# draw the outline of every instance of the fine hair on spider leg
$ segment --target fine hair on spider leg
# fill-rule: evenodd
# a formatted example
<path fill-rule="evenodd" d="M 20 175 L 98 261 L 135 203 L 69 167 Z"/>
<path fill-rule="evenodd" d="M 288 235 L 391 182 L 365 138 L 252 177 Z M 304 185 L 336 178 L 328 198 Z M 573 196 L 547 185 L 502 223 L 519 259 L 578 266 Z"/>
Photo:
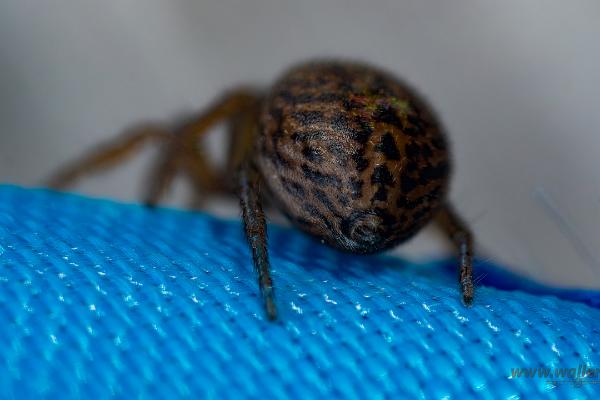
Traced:
<path fill-rule="evenodd" d="M 258 274 L 258 281 L 268 319 L 273 320 L 276 318 L 276 310 L 274 300 L 274 294 L 273 285 L 270 273 L 270 269 L 267 246 L 267 234 L 265 217 L 260 198 L 260 177 L 254 166 L 248 161 L 241 164 L 238 175 L 239 194 L 245 232 L 247 240 L 251 250 L 254 267 Z"/>

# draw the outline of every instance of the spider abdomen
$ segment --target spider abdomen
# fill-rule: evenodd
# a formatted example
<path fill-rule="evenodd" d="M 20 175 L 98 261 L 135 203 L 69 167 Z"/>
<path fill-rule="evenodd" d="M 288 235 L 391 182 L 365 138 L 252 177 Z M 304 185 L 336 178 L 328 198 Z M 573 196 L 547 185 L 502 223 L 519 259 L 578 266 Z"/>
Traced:
<path fill-rule="evenodd" d="M 307 63 L 288 71 L 274 86 L 263 105 L 260 118 L 260 133 L 257 144 L 256 163 L 271 193 L 282 210 L 301 229 L 342 250 L 360 253 L 370 253 L 387 249 L 412 236 L 429 221 L 442 204 L 446 195 L 450 170 L 450 162 L 445 136 L 427 104 L 411 89 L 385 72 L 363 64 L 336 62 Z"/>

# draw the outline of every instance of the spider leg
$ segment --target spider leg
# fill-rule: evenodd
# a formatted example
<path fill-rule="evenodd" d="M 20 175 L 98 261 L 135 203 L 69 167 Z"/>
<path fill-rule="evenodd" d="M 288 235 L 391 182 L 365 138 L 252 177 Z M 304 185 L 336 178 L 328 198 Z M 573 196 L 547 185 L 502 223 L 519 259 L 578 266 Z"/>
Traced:
<path fill-rule="evenodd" d="M 226 179 L 222 171 L 216 171 L 209 163 L 205 156 L 205 150 L 200 141 L 195 148 L 189 150 L 182 159 L 182 168 L 185 172 L 187 177 L 195 189 L 189 202 L 191 208 L 201 208 L 206 198 L 205 193 L 215 194 L 227 192 L 225 183 Z"/>
<path fill-rule="evenodd" d="M 144 198 L 144 202 L 147 206 L 154 207 L 165 193 L 175 177 L 180 167 L 180 162 L 174 149 L 177 148 L 176 140 L 172 140 L 171 144 L 167 145 L 164 151 L 159 154 L 159 158 L 157 162 L 150 171 L 146 185 L 147 189 Z"/>
<path fill-rule="evenodd" d="M 178 172 L 182 172 L 194 188 L 192 200 L 189 205 L 193 208 L 200 208 L 205 199 L 204 194 L 225 192 L 224 177 L 221 171 L 217 171 L 206 159 L 201 141 L 190 147 L 184 146 L 175 135 L 173 140 L 160 155 L 156 163 L 150 172 L 147 186 L 148 190 L 144 199 L 145 205 L 152 206 L 157 204 Z"/>
<path fill-rule="evenodd" d="M 58 189 L 63 189 L 84 175 L 104 169 L 109 168 L 123 161 L 141 148 L 145 143 L 153 141 L 164 141 L 170 139 L 172 135 L 167 131 L 162 128 L 155 126 L 148 125 L 133 129 L 120 135 L 118 138 L 108 143 L 100 148 L 85 155 L 81 158 L 65 166 L 49 178 L 46 182 L 46 186 Z"/>
<path fill-rule="evenodd" d="M 173 133 L 166 129 L 155 125 L 148 125 L 137 128 L 120 135 L 115 139 L 100 148 L 89 153 L 62 168 L 45 182 L 47 186 L 58 189 L 66 187 L 85 175 L 115 166 L 132 155 L 148 142 L 161 141 L 167 143 L 166 150 L 161 156 L 153 171 L 146 197 L 146 202 L 151 205 L 156 203 L 180 169 L 187 173 L 194 180 L 195 186 L 211 190 L 218 186 L 215 182 L 223 181 L 210 167 L 200 153 L 198 147 L 198 138 L 215 124 L 222 120 L 233 116 L 244 111 L 248 106 L 256 104 L 256 95 L 248 89 L 241 88 L 228 93 L 197 117 L 189 121 Z"/>
<path fill-rule="evenodd" d="M 151 206 L 156 205 L 176 175 L 180 171 L 184 172 L 192 181 L 196 189 L 201 191 L 216 192 L 223 189 L 223 178 L 206 160 L 201 149 L 200 137 L 217 123 L 243 113 L 256 103 L 256 95 L 248 89 L 241 88 L 227 94 L 198 116 L 191 119 L 176 130 L 173 139 L 154 167 L 150 176 L 147 194 L 145 198 L 145 203 Z"/>
<path fill-rule="evenodd" d="M 272 280 L 270 274 L 270 268 L 267 247 L 267 239 L 265 218 L 260 199 L 259 191 L 260 185 L 260 176 L 253 165 L 249 162 L 244 162 L 238 172 L 238 179 L 240 202 L 242 210 L 245 231 L 248 242 L 252 252 L 254 266 L 258 273 L 258 281 L 264 304 L 267 316 L 271 320 L 276 319 L 276 310 L 274 300 L 274 293 Z"/>
<path fill-rule="evenodd" d="M 266 222 L 260 194 L 261 177 L 251 160 L 257 125 L 257 118 L 259 99 L 254 93 L 242 90 L 227 96 L 201 116 L 185 125 L 176 134 L 173 142 L 156 170 L 159 177 L 154 183 L 156 190 L 150 192 L 152 196 L 159 196 L 164 186 L 173 176 L 177 166 L 171 163 L 179 162 L 187 164 L 186 171 L 198 180 L 206 182 L 211 181 L 223 188 L 228 189 L 228 182 L 217 182 L 217 178 L 208 178 L 214 174 L 203 168 L 203 159 L 198 142 L 200 135 L 222 119 L 229 118 L 231 123 L 231 144 L 225 176 L 236 176 L 232 189 L 236 189 L 240 200 L 246 237 L 252 253 L 253 263 L 258 275 L 258 282 L 267 316 L 270 320 L 274 320 L 277 314 L 274 299 L 274 293 L 267 248 Z M 149 198 L 154 201 L 159 197 Z"/>
<path fill-rule="evenodd" d="M 233 174 L 236 178 L 234 184 L 240 200 L 246 237 L 251 250 L 254 267 L 258 274 L 258 281 L 267 317 L 271 320 L 276 319 L 277 314 L 275 305 L 273 284 L 270 272 L 270 266 L 267 248 L 267 235 L 265 215 L 263 210 L 261 192 L 262 178 L 255 165 L 252 161 L 252 155 L 258 126 L 257 121 L 259 98 L 246 111 L 235 116 L 231 121 L 231 139 L 227 168 L 227 174 Z"/>
<path fill-rule="evenodd" d="M 467 307 L 472 304 L 474 296 L 473 271 L 472 261 L 473 247 L 473 236 L 466 224 L 453 208 L 450 204 L 446 204 L 436 217 L 437 222 L 456 247 L 458 251 L 460 259 L 459 282 L 463 302 Z"/>

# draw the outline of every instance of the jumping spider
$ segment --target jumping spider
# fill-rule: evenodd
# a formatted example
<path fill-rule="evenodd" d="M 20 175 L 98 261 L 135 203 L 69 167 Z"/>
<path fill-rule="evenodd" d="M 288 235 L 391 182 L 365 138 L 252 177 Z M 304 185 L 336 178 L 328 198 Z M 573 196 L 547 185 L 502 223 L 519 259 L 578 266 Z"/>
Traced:
<path fill-rule="evenodd" d="M 275 319 L 276 313 L 266 240 L 266 225 L 259 188 L 264 188 L 270 200 L 300 229 L 341 250 L 356 253 L 374 253 L 388 249 L 408 239 L 432 219 L 436 220 L 457 248 L 460 258 L 459 282 L 464 304 L 471 305 L 474 293 L 472 278 L 472 233 L 446 200 L 451 166 L 446 138 L 430 107 L 408 86 L 387 73 L 368 65 L 353 62 L 319 61 L 292 67 L 266 94 L 243 88 L 231 91 L 198 116 L 174 131 L 157 126 L 145 126 L 122 136 L 116 141 L 67 166 L 51 179 L 50 186 L 60 189 L 84 174 L 119 163 L 145 143 L 151 141 L 163 142 L 167 146 L 153 172 L 146 204 L 155 205 L 178 171 L 186 173 L 204 194 L 219 192 L 236 193 L 240 199 L 245 229 L 268 318 Z M 223 119 L 230 122 L 231 143 L 227 166 L 220 171 L 210 165 L 202 154 L 198 138 Z"/>

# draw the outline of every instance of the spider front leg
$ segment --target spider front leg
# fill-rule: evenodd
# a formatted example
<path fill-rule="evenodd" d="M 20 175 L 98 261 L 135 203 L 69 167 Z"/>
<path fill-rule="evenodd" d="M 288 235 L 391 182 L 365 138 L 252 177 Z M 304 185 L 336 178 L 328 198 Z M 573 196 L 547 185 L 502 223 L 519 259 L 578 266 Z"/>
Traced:
<path fill-rule="evenodd" d="M 463 302 L 467 307 L 473 303 L 474 294 L 472 256 L 473 252 L 473 236 L 470 230 L 462 219 L 450 205 L 446 204 L 436 217 L 438 223 L 456 247 L 458 251 L 460 259 L 459 282 Z"/>
<path fill-rule="evenodd" d="M 266 223 L 262 203 L 261 192 L 262 178 L 252 160 L 252 156 L 258 127 L 257 117 L 259 110 L 260 99 L 256 98 L 254 103 L 244 112 L 237 115 L 231 121 L 231 139 L 227 168 L 227 173 L 235 176 L 235 187 L 240 200 L 245 233 L 252 255 L 254 267 L 258 274 L 258 283 L 264 304 L 267 317 L 271 320 L 276 319 L 276 309 L 274 299 L 274 293 L 267 248 L 267 238 Z"/>
<path fill-rule="evenodd" d="M 267 316 L 271 320 L 276 319 L 276 309 L 274 301 L 274 294 L 273 285 L 270 273 L 270 267 L 267 248 L 267 243 L 266 222 L 260 198 L 260 187 L 261 181 L 260 176 L 255 167 L 247 161 L 242 163 L 238 172 L 238 189 L 242 211 L 245 232 L 248 243 L 251 249 L 254 266 L 258 274 L 258 281 L 264 304 Z"/>

